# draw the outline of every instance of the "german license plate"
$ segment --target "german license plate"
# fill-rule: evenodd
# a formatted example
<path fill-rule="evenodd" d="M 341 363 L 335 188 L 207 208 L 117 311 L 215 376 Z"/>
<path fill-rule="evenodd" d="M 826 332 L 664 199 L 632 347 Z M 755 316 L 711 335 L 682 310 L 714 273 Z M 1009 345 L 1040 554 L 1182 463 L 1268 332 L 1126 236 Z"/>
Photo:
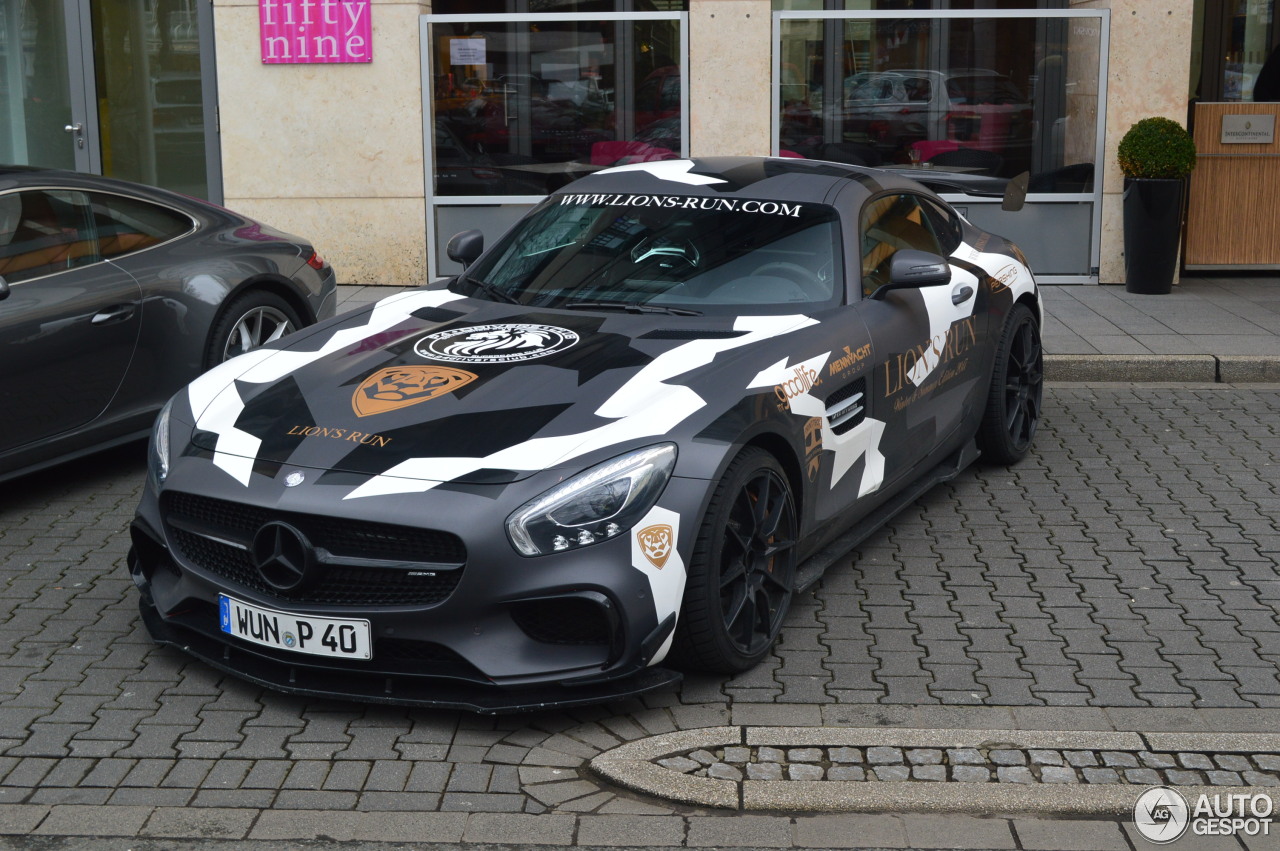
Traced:
<path fill-rule="evenodd" d="M 305 616 L 273 610 L 246 603 L 224 595 L 219 595 L 220 628 L 222 632 L 260 645 L 288 651 L 321 656 L 367 660 L 372 658 L 369 621 L 361 619 L 345 619 Z"/>

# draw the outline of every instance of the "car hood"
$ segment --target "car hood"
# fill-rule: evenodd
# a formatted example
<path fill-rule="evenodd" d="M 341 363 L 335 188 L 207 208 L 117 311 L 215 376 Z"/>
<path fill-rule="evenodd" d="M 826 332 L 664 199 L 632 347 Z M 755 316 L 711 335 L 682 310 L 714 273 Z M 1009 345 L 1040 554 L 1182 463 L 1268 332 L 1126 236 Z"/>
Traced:
<path fill-rule="evenodd" d="M 271 472 L 284 465 L 350 475 L 353 481 L 400 479 L 504 484 L 615 446 L 621 452 L 638 444 L 669 439 L 683 426 L 697 427 L 739 401 L 768 355 L 759 344 L 815 321 L 805 316 L 677 317 L 669 315 L 547 311 L 464 298 L 445 290 L 419 290 L 387 298 L 368 310 L 340 317 L 278 350 L 257 350 L 227 363 L 195 381 L 187 391 L 195 427 L 190 442 L 214 453 L 215 462 L 247 483 L 251 471 Z"/>

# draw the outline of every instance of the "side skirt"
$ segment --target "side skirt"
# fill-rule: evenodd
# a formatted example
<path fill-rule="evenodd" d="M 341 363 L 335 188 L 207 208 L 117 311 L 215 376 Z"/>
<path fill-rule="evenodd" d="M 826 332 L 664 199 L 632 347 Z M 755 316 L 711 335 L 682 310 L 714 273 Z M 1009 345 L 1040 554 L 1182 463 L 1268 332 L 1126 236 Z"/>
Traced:
<path fill-rule="evenodd" d="M 909 486 L 904 489 L 801 564 L 797 569 L 795 591 L 804 592 L 819 580 L 828 567 L 845 556 L 895 516 L 899 512 L 937 484 L 953 479 L 977 459 L 980 454 L 972 438 L 963 446 Z"/>

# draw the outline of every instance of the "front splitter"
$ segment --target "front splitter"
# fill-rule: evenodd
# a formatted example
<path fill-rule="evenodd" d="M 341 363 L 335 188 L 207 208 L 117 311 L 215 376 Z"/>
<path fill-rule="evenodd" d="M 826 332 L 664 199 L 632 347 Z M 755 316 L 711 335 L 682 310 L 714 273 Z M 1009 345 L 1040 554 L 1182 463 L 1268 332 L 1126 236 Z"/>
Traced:
<path fill-rule="evenodd" d="M 349 671 L 330 671 L 280 662 L 211 638 L 193 630 L 172 628 L 144 598 L 138 606 L 148 631 L 157 643 L 179 649 L 216 669 L 261 686 L 284 693 L 360 702 L 461 710 L 484 714 L 520 713 L 602 704 L 676 686 L 682 681 L 681 673 L 660 667 L 646 667 L 626 677 L 574 686 L 555 684 L 504 687 L 445 677 L 414 677 L 375 675 L 354 675 Z"/>

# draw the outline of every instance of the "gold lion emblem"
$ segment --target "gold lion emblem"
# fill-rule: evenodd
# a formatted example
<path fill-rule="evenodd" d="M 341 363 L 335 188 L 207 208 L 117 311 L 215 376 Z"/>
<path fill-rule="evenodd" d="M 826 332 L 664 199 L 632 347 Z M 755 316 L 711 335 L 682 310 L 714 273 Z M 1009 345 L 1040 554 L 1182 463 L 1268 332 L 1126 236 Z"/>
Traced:
<path fill-rule="evenodd" d="M 403 408 L 452 392 L 476 379 L 478 375 L 464 370 L 433 366 L 400 366 L 381 369 L 368 376 L 356 389 L 352 398 L 352 407 L 357 416 L 363 417 Z"/>
<path fill-rule="evenodd" d="M 649 526 L 636 532 L 636 538 L 644 555 L 654 566 L 660 570 L 664 567 L 672 551 L 673 545 L 674 532 L 671 526 L 663 524 Z"/>

